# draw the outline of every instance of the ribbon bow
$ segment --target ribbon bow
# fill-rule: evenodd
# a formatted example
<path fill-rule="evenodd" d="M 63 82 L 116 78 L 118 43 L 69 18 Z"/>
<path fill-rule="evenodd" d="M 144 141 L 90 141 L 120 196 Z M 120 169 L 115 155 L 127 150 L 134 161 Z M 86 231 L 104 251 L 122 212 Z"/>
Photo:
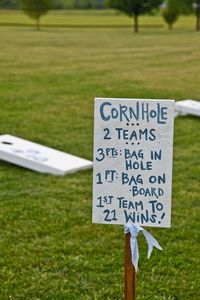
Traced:
<path fill-rule="evenodd" d="M 135 225 L 127 223 L 126 225 L 125 223 L 125 234 L 130 233 L 131 235 L 130 242 L 132 257 L 132 262 L 135 268 L 136 273 L 138 270 L 139 253 L 137 237 L 140 231 L 142 232 L 147 242 L 148 246 L 148 258 L 150 258 L 153 248 L 154 247 L 155 247 L 160 250 L 163 250 L 155 238 L 148 232 L 138 225 Z"/>

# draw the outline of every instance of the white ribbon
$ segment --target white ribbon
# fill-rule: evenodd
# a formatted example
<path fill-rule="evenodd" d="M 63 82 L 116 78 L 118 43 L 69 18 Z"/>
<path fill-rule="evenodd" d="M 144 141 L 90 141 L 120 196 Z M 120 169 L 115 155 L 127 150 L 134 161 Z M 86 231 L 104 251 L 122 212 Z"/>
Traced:
<path fill-rule="evenodd" d="M 142 232 L 147 242 L 148 246 L 148 258 L 150 258 L 153 248 L 154 247 L 155 247 L 160 250 L 163 250 L 155 238 L 148 232 L 138 225 L 135 225 L 127 223 L 126 225 L 125 223 L 125 234 L 130 233 L 131 237 L 130 240 L 130 244 L 132 256 L 132 262 L 137 273 L 138 269 L 139 253 L 137 237 L 140 231 Z"/>

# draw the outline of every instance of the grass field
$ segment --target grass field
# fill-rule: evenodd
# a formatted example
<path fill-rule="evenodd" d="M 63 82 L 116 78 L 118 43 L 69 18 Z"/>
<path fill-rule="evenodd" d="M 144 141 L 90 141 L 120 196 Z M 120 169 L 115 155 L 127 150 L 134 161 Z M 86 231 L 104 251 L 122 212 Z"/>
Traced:
<path fill-rule="evenodd" d="M 178 100 L 187 98 L 200 100 L 200 35 L 193 30 L 193 16 L 180 19 L 172 32 L 163 28 L 142 28 L 138 35 L 132 34 L 132 28 L 102 29 L 73 29 L 45 28 L 39 33 L 29 27 L 0 26 L 0 125 L 0 134 L 9 133 L 92 160 L 93 138 L 93 97 L 166 98 Z M 56 177 L 32 172 L 0 161 L 0 300 L 7 300 L 67 300 L 123 300 L 123 255 L 124 239 L 122 226 L 91 225 L 92 171 L 85 171 L 63 177 Z M 139 238 L 140 250 L 140 267 L 137 277 L 137 300 L 200 300 L 199 282 L 200 266 L 199 262 L 200 146 L 200 118 L 186 116 L 175 119 L 172 225 L 171 229 L 148 229 L 159 241 L 165 251 L 155 251 L 151 259 L 147 261 L 147 247 L 144 240 Z M 154 17 L 142 17 L 141 23 L 159 24 L 161 20 Z M 112 16 L 114 24 L 121 24 L 121 18 L 130 25 L 130 20 L 120 16 Z M 59 23 L 59 16 L 51 14 L 43 20 Z M 20 16 L 14 14 L 8 16 L 14 20 Z M 70 15 L 71 23 L 77 16 Z M 18 22 L 24 23 L 22 14 Z M 98 22 L 103 22 L 99 16 Z M 90 18 L 96 20 L 95 15 Z M 3 12 L 0 16 L 2 22 Z"/>

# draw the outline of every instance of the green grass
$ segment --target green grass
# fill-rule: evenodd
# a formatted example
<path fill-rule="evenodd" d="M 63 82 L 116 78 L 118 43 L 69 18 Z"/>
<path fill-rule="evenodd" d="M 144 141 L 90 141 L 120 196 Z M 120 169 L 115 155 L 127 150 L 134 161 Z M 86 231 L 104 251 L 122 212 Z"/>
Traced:
<path fill-rule="evenodd" d="M 67 29 L 45 28 L 39 33 L 29 27 L 0 27 L 0 105 L 0 134 L 9 133 L 92 160 L 93 138 L 93 97 L 171 98 L 176 100 L 189 98 L 200 100 L 199 68 L 200 64 L 200 35 L 193 30 L 193 17 L 180 18 L 180 20 L 171 32 L 164 28 L 142 28 L 138 35 L 132 34 L 132 28 L 116 29 Z M 123 300 L 123 257 L 124 239 L 122 226 L 91 225 L 92 171 L 90 170 L 62 177 L 56 177 L 32 172 L 0 161 L 0 300 L 7 300 L 48 300 Z M 200 267 L 199 260 L 200 148 L 200 119 L 190 116 L 175 119 L 173 194 L 172 229 L 149 228 L 164 248 L 163 252 L 155 251 L 149 261 L 146 257 L 147 247 L 144 240 L 139 238 L 140 250 L 140 267 L 137 277 L 137 300 L 181 300 L 200 299 L 199 286 L 199 277 Z M 153 24 L 158 19 L 148 17 L 149 22 Z M 121 23 L 116 15 L 116 24 Z M 53 14 L 45 17 L 54 19 Z M 140 22 L 145 22 L 145 16 Z"/>

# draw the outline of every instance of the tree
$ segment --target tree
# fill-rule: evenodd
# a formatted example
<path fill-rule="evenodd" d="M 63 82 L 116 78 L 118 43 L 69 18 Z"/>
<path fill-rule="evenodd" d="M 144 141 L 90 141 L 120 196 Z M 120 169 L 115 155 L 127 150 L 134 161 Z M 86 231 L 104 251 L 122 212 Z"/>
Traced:
<path fill-rule="evenodd" d="M 74 0 L 74 8 L 79 9 L 88 9 L 92 8 L 92 1 L 90 0 Z"/>
<path fill-rule="evenodd" d="M 105 7 L 105 1 L 103 0 L 93 0 L 92 3 L 92 7 L 96 9 L 104 9 Z"/>
<path fill-rule="evenodd" d="M 64 4 L 64 8 L 67 9 L 73 9 L 75 6 L 75 0 L 63 0 Z"/>
<path fill-rule="evenodd" d="M 60 10 L 65 8 L 64 1 L 62 0 L 52 0 L 52 9 Z"/>
<path fill-rule="evenodd" d="M 200 0 L 195 0 L 193 4 L 194 10 L 195 8 L 196 16 L 196 30 L 199 31 L 200 31 Z"/>
<path fill-rule="evenodd" d="M 36 20 L 36 29 L 39 30 L 40 30 L 40 20 L 41 16 L 46 14 L 51 8 L 52 3 L 51 0 L 21 0 L 22 6 L 23 11 L 32 18 Z"/>
<path fill-rule="evenodd" d="M 196 19 L 196 30 L 199 31 L 200 31 L 200 0 L 182 0 L 181 6 L 183 14 L 184 13 L 190 13 L 195 11 Z"/>
<path fill-rule="evenodd" d="M 109 7 L 125 12 L 128 15 L 134 18 L 134 31 L 137 32 L 139 27 L 138 24 L 138 19 L 139 15 L 149 12 L 158 7 L 163 1 L 164 0 L 108 0 L 107 4 L 108 4 Z"/>
<path fill-rule="evenodd" d="M 19 1 L 17 0 L 0 0 L 0 8 L 7 9 L 18 9 L 19 7 Z"/>
<path fill-rule="evenodd" d="M 170 30 L 172 29 L 173 24 L 177 21 L 179 14 L 180 8 L 179 4 L 179 0 L 168 0 L 161 6 L 162 14 L 162 15 L 165 21 L 168 25 Z"/>

